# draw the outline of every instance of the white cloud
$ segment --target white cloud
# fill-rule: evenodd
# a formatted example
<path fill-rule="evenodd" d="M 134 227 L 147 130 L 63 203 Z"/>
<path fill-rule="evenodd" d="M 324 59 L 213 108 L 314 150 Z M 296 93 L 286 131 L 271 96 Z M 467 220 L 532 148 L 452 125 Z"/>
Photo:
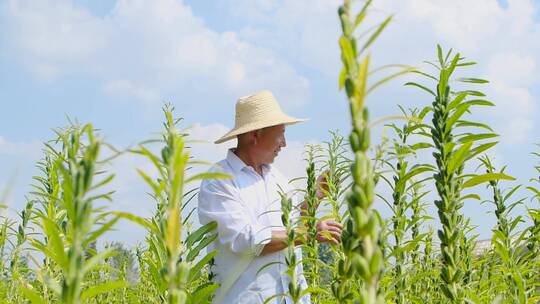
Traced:
<path fill-rule="evenodd" d="M 337 17 L 337 9 L 341 1 L 335 0 L 254 1 L 246 0 L 231 0 L 226 2 L 232 16 L 246 20 L 249 24 L 240 31 L 240 36 L 251 42 L 268 47 L 293 60 L 332 77 L 339 72 L 340 62 L 337 40 L 339 33 L 339 21 Z"/>
<path fill-rule="evenodd" d="M 443 1 L 412 0 L 398 4 L 387 2 L 384 10 L 393 10 L 397 12 L 396 24 L 390 28 L 383 38 L 384 53 L 389 53 L 389 45 L 403 45 L 401 52 L 393 57 L 406 63 L 415 63 L 422 59 L 430 59 L 435 57 L 434 45 L 440 42 L 446 49 L 451 47 L 473 61 L 479 62 L 476 67 L 464 69 L 460 76 L 486 78 L 491 82 L 480 89 L 487 93 L 487 98 L 496 104 L 496 108 L 474 113 L 476 118 L 493 126 L 496 132 L 502 135 L 502 144 L 519 144 L 527 142 L 532 137 L 538 115 L 538 110 L 532 89 L 540 84 L 538 80 L 540 75 L 537 64 L 540 60 L 540 22 L 534 19 L 534 5 L 532 1 L 512 0 L 508 2 L 508 6 L 504 8 L 495 0 L 482 0 L 473 2 L 462 0 L 449 2 Z M 426 58 L 418 58 L 419 54 L 423 54 L 430 44 L 432 49 Z"/>
<path fill-rule="evenodd" d="M 364 29 L 390 14 L 395 14 L 394 22 L 390 25 L 374 46 L 374 63 L 379 63 L 384 57 L 384 64 L 389 62 L 419 65 L 422 60 L 429 60 L 435 57 L 435 44 L 440 43 L 446 48 L 453 48 L 475 61 L 479 62 L 478 66 L 467 69 L 470 76 L 485 77 L 492 82 L 486 88 L 489 97 L 498 107 L 493 111 L 487 111 L 497 132 L 502 132 L 503 140 L 510 139 L 512 143 L 522 143 L 531 136 L 538 111 L 530 87 L 540 84 L 537 63 L 540 59 L 540 24 L 534 17 L 535 6 L 531 0 L 511 0 L 505 9 L 497 0 L 484 0 L 474 1 L 412 0 L 408 1 L 376 1 Z M 259 2 L 244 0 L 223 0 L 230 7 L 231 15 L 237 17 L 244 16 L 247 25 L 240 32 L 242 37 L 253 42 L 258 41 L 310 67 L 324 72 L 334 78 L 340 66 L 337 44 L 339 25 L 336 10 L 341 1 L 326 0 L 316 1 L 301 0 L 297 1 L 278 0 Z M 384 95 L 385 99 L 391 98 L 402 104 L 407 102 L 396 97 L 396 93 Z M 380 102 L 374 107 L 384 107 L 387 114 L 391 105 Z M 415 107 L 422 106 L 415 102 Z"/>
<path fill-rule="evenodd" d="M 496 34 L 503 25 L 499 21 L 503 14 L 503 10 L 495 0 L 468 1 L 463 0 L 457 1 L 441 1 L 413 0 L 407 2 L 405 14 L 410 14 L 415 17 L 416 22 L 425 22 L 433 28 L 435 32 L 439 34 L 446 39 L 454 42 L 453 46 L 461 50 L 466 51 L 482 48 L 489 39 Z"/>
<path fill-rule="evenodd" d="M 4 154 L 4 155 L 28 158 L 32 160 L 36 160 L 41 153 L 42 144 L 36 141 L 24 142 L 17 142 L 9 141 L 0 135 L 0 155 Z"/>
<path fill-rule="evenodd" d="M 517 53 L 508 52 L 504 53 L 496 53 L 491 56 L 486 68 L 486 78 L 490 80 L 489 91 L 490 98 L 495 101 L 497 107 L 494 112 L 494 116 L 500 122 L 497 131 L 501 133 L 502 141 L 509 144 L 516 143 L 524 143 L 528 141 L 531 133 L 534 129 L 534 123 L 537 116 L 538 109 L 535 101 L 529 89 L 535 84 L 539 84 L 538 79 L 539 74 L 536 66 L 536 62 L 540 57 L 535 58 L 530 54 L 520 55 Z"/>
<path fill-rule="evenodd" d="M 209 29 L 201 18 L 195 16 L 189 7 L 180 1 L 170 0 L 149 1 L 137 0 L 118 0 L 112 11 L 104 17 L 93 16 L 85 9 L 77 6 L 68 0 L 50 0 L 38 3 L 31 1 L 6 1 L 1 8 L 1 13 L 6 25 L 6 32 L 3 39 L 5 46 L 34 73 L 49 80 L 66 75 L 79 74 L 95 76 L 102 82 L 104 92 L 117 96 L 124 96 L 142 100 L 146 102 L 166 99 L 166 94 L 185 94 L 187 90 L 194 95 L 211 96 L 241 96 L 253 91 L 268 88 L 296 102 L 290 106 L 298 106 L 308 99 L 309 82 L 271 51 L 240 39 L 234 32 L 217 32 Z"/>
<path fill-rule="evenodd" d="M 134 98 L 143 102 L 152 103 L 160 100 L 159 94 L 155 91 L 149 88 L 142 86 L 134 84 L 128 80 L 112 80 L 104 84 L 103 91 L 107 94 L 111 96 L 129 97 Z"/>

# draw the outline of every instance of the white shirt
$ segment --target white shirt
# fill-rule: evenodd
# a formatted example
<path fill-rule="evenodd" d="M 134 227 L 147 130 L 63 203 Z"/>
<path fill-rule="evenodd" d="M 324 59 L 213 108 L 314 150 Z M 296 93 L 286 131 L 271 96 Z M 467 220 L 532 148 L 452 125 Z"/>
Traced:
<path fill-rule="evenodd" d="M 233 153 L 231 148 L 224 160 L 220 161 L 211 171 L 218 171 L 230 174 L 233 179 L 208 179 L 201 183 L 198 199 L 198 211 L 200 223 L 203 225 L 216 220 L 218 236 L 208 250 L 218 249 L 219 253 L 215 256 L 215 265 L 212 269 L 220 286 L 216 293 L 213 303 L 264 303 L 265 299 L 288 291 L 289 278 L 284 272 L 286 268 L 284 250 L 260 256 L 263 247 L 271 240 L 271 230 L 284 230 L 281 220 L 281 199 L 278 191 L 280 186 L 286 193 L 290 193 L 288 182 L 274 166 L 264 164 L 262 177 L 251 167 L 247 165 Z M 308 288 L 299 262 L 296 269 L 302 289 Z M 283 298 L 277 297 L 267 303 L 283 303 Z M 297 260 L 301 261 L 301 249 L 296 247 Z M 305 296 L 300 303 L 310 303 L 309 296 Z"/>

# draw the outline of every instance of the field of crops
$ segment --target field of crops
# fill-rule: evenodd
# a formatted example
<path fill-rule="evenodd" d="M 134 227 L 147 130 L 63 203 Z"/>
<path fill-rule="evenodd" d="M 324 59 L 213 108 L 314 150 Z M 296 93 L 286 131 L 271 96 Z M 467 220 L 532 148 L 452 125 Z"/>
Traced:
<path fill-rule="evenodd" d="M 391 23 L 392 15 L 373 27 L 363 25 L 369 17 L 371 1 L 354 7 L 346 0 L 338 12 L 342 28 L 339 43 L 343 67 L 338 82 L 349 103 L 351 127 L 350 135 L 335 133 L 323 144 L 306 146 L 306 169 L 304 189 L 296 189 L 308 204 L 307 212 L 296 221 L 289 220 L 296 208 L 289 197 L 282 196 L 282 218 L 290 246 L 285 251 L 288 271 L 284 275 L 293 279 L 286 293 L 273 298 L 295 303 L 309 292 L 312 303 L 540 303 L 540 176 L 530 176 L 529 184 L 518 184 L 489 158 L 491 149 L 498 143 L 496 131 L 488 125 L 470 119 L 472 113 L 494 105 L 481 90 L 489 81 L 470 76 L 468 70 L 474 63 L 455 50 L 434 46 L 433 58 L 427 58 L 425 68 L 418 69 L 396 64 L 372 67 L 370 47 Z M 43 155 L 24 209 L 16 221 L 4 216 L 0 223 L 0 303 L 209 303 L 218 285 L 212 281 L 211 264 L 217 252 L 205 250 L 216 238 L 214 222 L 198 228 L 192 206 L 202 179 L 230 177 L 219 173 L 192 174 L 191 167 L 209 165 L 190 156 L 190 146 L 196 144 L 181 126 L 179 116 L 189 114 L 175 111 L 171 105 L 165 105 L 163 129 L 160 138 L 143 142 L 130 151 L 118 151 L 104 142 L 92 124 L 73 124 L 57 130 L 53 139 L 44 144 Z M 153 216 L 146 219 L 129 213 L 108 211 L 103 201 L 114 201 L 114 194 L 105 189 L 115 176 L 103 170 L 117 155 L 128 153 L 135 154 L 151 163 L 158 176 L 137 169 L 155 206 Z M 425 94 L 415 109 L 396 108 L 402 115 L 374 121 L 369 115 L 369 93 L 383 89 L 386 81 L 400 81 L 400 76 L 412 73 L 419 75 L 423 81 L 404 83 L 411 90 L 419 90 Z M 481 249 L 477 243 L 473 219 L 465 217 L 462 208 L 467 201 L 489 202 L 496 220 L 490 241 Z M 129 248 L 118 242 L 103 245 L 99 240 L 121 220 L 134 222 L 146 230 L 145 243 L 137 248 Z M 323 218 L 333 218 L 344 225 L 341 244 L 316 243 L 316 222 Z M 304 274 L 310 287 L 302 290 L 294 270 L 297 264 L 293 243 L 300 237 L 306 238 L 302 242 Z M 324 200 L 316 197 L 316 177 L 325 173 L 327 185 Z M 371 128 L 382 123 L 391 135 L 387 138 L 372 140 Z M 382 218 L 375 203 L 388 205 L 393 214 Z M 438 217 L 430 218 L 426 210 L 427 206 L 435 206 Z M 540 147 L 536 164 L 531 164 L 540 175 Z M 524 208 L 524 201 L 534 201 L 536 208 Z M 116 154 L 105 158 L 103 149 L 114 150 Z"/>

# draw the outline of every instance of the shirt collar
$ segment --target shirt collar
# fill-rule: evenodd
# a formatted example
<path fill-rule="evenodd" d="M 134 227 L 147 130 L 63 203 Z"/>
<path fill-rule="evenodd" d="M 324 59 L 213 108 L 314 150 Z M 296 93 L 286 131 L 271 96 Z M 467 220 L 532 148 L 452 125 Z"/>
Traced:
<path fill-rule="evenodd" d="M 228 151 L 226 159 L 229 164 L 235 173 L 239 173 L 240 172 L 245 168 L 251 166 L 249 166 L 234 153 L 235 149 L 236 148 L 232 148 L 228 150 Z M 263 175 L 266 175 L 270 170 L 270 165 L 264 164 L 263 167 Z"/>
<path fill-rule="evenodd" d="M 234 152 L 235 150 L 236 149 L 232 148 L 228 150 L 228 151 L 226 159 L 229 164 L 232 168 L 235 173 L 239 173 L 244 167 L 248 167 L 247 166 Z"/>

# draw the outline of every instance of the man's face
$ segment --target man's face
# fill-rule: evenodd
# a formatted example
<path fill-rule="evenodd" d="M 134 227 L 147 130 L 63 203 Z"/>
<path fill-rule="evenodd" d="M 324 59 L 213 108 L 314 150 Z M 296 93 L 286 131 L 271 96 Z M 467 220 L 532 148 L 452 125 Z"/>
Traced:
<path fill-rule="evenodd" d="M 257 141 L 256 146 L 260 162 L 264 164 L 268 164 L 272 163 L 280 151 L 282 147 L 286 147 L 285 132 L 285 125 L 279 125 L 275 126 L 269 127 L 257 131 Z"/>

